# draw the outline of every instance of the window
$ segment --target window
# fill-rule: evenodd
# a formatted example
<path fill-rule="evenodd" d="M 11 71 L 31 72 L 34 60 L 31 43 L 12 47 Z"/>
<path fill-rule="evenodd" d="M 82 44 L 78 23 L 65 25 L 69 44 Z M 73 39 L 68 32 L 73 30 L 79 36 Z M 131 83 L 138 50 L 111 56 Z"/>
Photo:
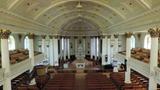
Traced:
<path fill-rule="evenodd" d="M 24 47 L 25 49 L 29 49 L 29 38 L 26 36 L 24 40 Z"/>
<path fill-rule="evenodd" d="M 133 36 L 131 36 L 131 48 L 135 48 L 135 37 Z"/>
<path fill-rule="evenodd" d="M 149 49 L 151 48 L 151 39 L 150 35 L 146 35 L 144 39 L 144 48 Z"/>
<path fill-rule="evenodd" d="M 13 36 L 9 36 L 8 42 L 9 50 L 14 50 L 15 48 L 15 40 Z"/>

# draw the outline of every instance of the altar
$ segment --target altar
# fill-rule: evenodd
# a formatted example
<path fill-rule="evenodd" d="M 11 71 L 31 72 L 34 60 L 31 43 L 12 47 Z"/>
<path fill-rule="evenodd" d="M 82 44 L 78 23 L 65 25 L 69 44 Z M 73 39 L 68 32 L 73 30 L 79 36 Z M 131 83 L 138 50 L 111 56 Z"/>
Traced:
<path fill-rule="evenodd" d="M 85 63 L 76 63 L 76 68 L 83 69 L 85 68 Z"/>

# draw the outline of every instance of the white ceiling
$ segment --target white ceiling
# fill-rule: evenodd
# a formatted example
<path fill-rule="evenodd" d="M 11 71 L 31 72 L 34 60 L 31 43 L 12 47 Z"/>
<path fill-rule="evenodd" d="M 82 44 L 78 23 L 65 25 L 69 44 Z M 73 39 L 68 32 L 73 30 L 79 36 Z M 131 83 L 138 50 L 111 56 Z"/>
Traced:
<path fill-rule="evenodd" d="M 159 8 L 160 0 L 0 0 L 0 9 L 3 10 L 10 12 L 18 16 L 32 21 L 45 26 L 52 31 L 54 31 L 51 33 L 58 33 L 63 31 L 65 25 L 65 33 L 68 29 L 68 31 L 72 31 L 80 26 L 82 30 L 83 29 L 96 31 L 95 29 L 99 30 L 99 32 L 103 32 L 103 33 L 107 32 L 107 31 L 111 33 L 111 29 L 116 30 L 118 30 L 119 25 L 121 29 L 125 29 L 123 28 L 129 29 L 126 27 L 122 25 L 126 25 L 131 19 L 133 23 L 133 20 L 143 14 L 153 10 L 153 9 L 158 8 Z M 79 1 L 82 7 L 80 8 L 76 7 L 79 3 Z M 79 22 L 78 18 L 81 18 L 83 22 Z M 152 13 L 150 16 L 144 18 L 149 18 L 153 14 Z M 83 24 L 79 26 L 79 23 L 83 23 Z M 126 22 L 125 24 L 123 23 Z"/>

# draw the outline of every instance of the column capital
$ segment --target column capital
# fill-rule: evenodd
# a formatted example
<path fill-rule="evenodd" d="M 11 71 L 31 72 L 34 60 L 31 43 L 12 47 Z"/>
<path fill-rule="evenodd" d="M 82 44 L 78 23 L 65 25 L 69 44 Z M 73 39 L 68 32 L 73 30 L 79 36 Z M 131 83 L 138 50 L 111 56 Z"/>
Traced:
<path fill-rule="evenodd" d="M 49 35 L 49 39 L 53 39 L 53 35 Z"/>
<path fill-rule="evenodd" d="M 28 33 L 27 35 L 29 39 L 34 39 L 34 33 Z"/>
<path fill-rule="evenodd" d="M 8 39 L 10 34 L 11 34 L 11 31 L 9 30 L 1 29 L 0 32 L 0 38 L 3 39 Z"/>
<path fill-rule="evenodd" d="M 154 30 L 154 28 L 150 28 L 148 31 L 151 37 L 154 38 L 159 37 L 160 33 L 160 29 L 159 28 L 155 28 Z"/>
<path fill-rule="evenodd" d="M 76 36 L 74 36 L 74 39 L 78 39 L 78 37 Z"/>
<path fill-rule="evenodd" d="M 126 38 L 132 38 L 130 37 L 134 34 L 131 32 L 126 32 L 125 34 Z"/>
<path fill-rule="evenodd" d="M 107 36 L 105 35 L 104 35 L 99 36 L 103 39 Z"/>
<path fill-rule="evenodd" d="M 46 37 L 46 35 L 41 35 L 42 39 L 45 39 Z"/>
<path fill-rule="evenodd" d="M 107 35 L 107 38 L 110 39 L 111 37 L 111 35 Z"/>
<path fill-rule="evenodd" d="M 57 35 L 52 36 L 56 39 L 58 39 L 60 37 Z"/>
<path fill-rule="evenodd" d="M 81 38 L 86 39 L 86 36 L 84 36 Z"/>
<path fill-rule="evenodd" d="M 114 38 L 118 38 L 119 36 L 119 34 L 114 34 Z"/>

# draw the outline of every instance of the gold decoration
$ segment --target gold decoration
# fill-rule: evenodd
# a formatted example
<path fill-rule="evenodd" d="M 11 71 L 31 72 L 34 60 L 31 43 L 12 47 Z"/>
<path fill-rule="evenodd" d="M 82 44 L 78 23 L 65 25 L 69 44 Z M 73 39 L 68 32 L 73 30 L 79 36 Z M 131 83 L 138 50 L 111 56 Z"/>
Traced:
<path fill-rule="evenodd" d="M 49 38 L 52 39 L 53 39 L 53 35 L 49 35 Z"/>
<path fill-rule="evenodd" d="M 118 38 L 119 36 L 119 34 L 114 34 L 114 38 Z"/>
<path fill-rule="evenodd" d="M 110 39 L 111 37 L 111 35 L 107 35 L 107 38 Z"/>
<path fill-rule="evenodd" d="M 58 39 L 60 37 L 57 35 L 52 36 L 56 39 Z"/>
<path fill-rule="evenodd" d="M 134 34 L 131 32 L 126 32 L 125 34 L 126 38 L 132 38 L 130 37 Z"/>
<path fill-rule="evenodd" d="M 160 33 L 160 29 L 159 28 L 153 29 L 155 28 L 151 28 L 147 31 L 149 32 L 151 37 L 154 38 L 159 37 Z"/>
<path fill-rule="evenodd" d="M 139 38 L 140 40 L 141 34 L 142 33 L 137 33 L 138 40 Z"/>
<path fill-rule="evenodd" d="M 29 39 L 34 39 L 34 33 L 28 33 L 27 35 Z"/>
<path fill-rule="evenodd" d="M 8 30 L 1 29 L 0 32 L 0 38 L 3 39 L 8 39 L 10 34 L 12 33 L 10 32 L 12 31 Z"/>
<path fill-rule="evenodd" d="M 46 37 L 46 35 L 41 35 L 42 39 L 45 39 Z"/>

